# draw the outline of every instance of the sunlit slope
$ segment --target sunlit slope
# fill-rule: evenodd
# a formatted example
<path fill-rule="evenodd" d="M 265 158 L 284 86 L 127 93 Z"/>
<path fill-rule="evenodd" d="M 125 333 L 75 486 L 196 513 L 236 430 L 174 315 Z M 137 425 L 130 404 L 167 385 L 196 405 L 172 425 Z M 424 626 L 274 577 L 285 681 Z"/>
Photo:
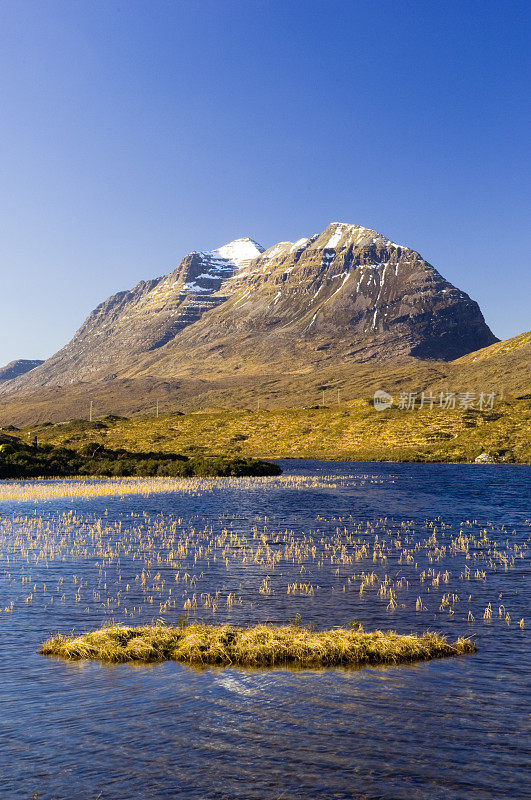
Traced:
<path fill-rule="evenodd" d="M 531 332 L 525 332 L 515 337 L 493 344 L 462 357 L 452 362 L 461 383 L 467 377 L 470 385 L 481 382 L 485 385 L 489 384 L 497 391 L 505 389 L 506 393 L 517 395 L 531 392 Z"/>
<path fill-rule="evenodd" d="M 39 441 L 75 447 L 90 441 L 99 442 L 110 448 L 119 448 L 190 453 L 194 451 L 252 456 L 369 460 L 472 461 L 485 451 L 499 461 L 531 462 L 531 447 L 529 433 L 531 422 L 531 401 L 523 400 L 495 401 L 494 408 L 485 410 L 428 408 L 410 411 L 393 408 L 379 413 L 364 399 L 322 407 L 276 409 L 269 411 L 232 411 L 213 409 L 187 414 L 176 414 L 126 419 L 103 418 L 92 423 L 80 420 L 69 423 L 34 427 L 19 431 L 18 436 L 38 435 Z"/>
<path fill-rule="evenodd" d="M 243 375 L 235 359 L 231 375 L 226 364 L 218 372 L 213 368 L 207 379 L 192 375 L 175 380 L 161 380 L 153 377 L 82 383 L 73 386 L 42 388 L 27 395 L 11 395 L 0 398 L 0 425 L 19 425 L 66 421 L 73 418 L 87 418 L 92 400 L 95 415 L 116 414 L 128 415 L 153 414 L 158 400 L 161 411 L 179 410 L 190 412 L 213 406 L 223 407 L 229 410 L 265 408 L 270 409 L 333 403 L 339 400 L 368 399 L 380 388 L 397 395 L 401 392 L 443 391 L 496 393 L 497 398 L 514 399 L 531 393 L 531 331 L 511 339 L 491 345 L 452 362 L 422 361 L 410 358 L 384 365 L 371 362 L 361 363 L 325 358 L 319 366 L 272 372 L 256 370 Z"/>

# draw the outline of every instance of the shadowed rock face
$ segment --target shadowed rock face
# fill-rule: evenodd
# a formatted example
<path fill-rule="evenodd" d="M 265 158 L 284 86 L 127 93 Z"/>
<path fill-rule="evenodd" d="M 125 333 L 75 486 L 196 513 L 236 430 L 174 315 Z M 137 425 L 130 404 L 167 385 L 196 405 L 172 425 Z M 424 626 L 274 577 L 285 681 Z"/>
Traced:
<path fill-rule="evenodd" d="M 232 369 L 258 370 L 264 367 L 295 371 L 333 359 L 386 362 L 407 358 L 451 360 L 498 341 L 486 324 L 477 303 L 449 283 L 414 250 L 395 244 L 376 232 L 360 226 L 332 222 L 321 234 L 291 242 L 282 242 L 265 251 L 251 239 L 241 239 L 209 253 L 194 252 L 184 258 L 173 272 L 162 278 L 139 283 L 134 289 L 116 294 L 95 309 L 66 348 L 30 373 L 10 383 L 10 389 L 26 389 L 149 374 L 165 378 L 193 372 L 206 376 Z"/>
<path fill-rule="evenodd" d="M 12 361 L 4 367 L 0 369 L 0 382 L 11 380 L 30 371 L 31 370 L 44 363 L 43 360 L 32 360 L 21 359 Z"/>

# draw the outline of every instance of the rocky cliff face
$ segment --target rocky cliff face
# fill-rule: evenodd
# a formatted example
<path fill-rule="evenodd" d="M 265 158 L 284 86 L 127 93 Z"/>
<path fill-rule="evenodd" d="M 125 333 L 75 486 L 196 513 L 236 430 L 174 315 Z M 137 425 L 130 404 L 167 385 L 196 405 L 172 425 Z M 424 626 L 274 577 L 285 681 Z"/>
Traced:
<path fill-rule="evenodd" d="M 286 372 L 307 371 L 332 362 L 395 362 L 409 358 L 450 360 L 497 341 L 486 324 L 477 303 L 449 283 L 415 251 L 397 244 L 372 230 L 360 226 L 332 223 L 320 234 L 290 242 L 277 243 L 231 275 L 222 285 L 223 302 L 193 325 L 184 329 L 155 357 L 147 355 L 138 363 L 136 375 L 155 375 L 161 378 L 173 374 L 210 377 L 234 373 Z"/>
<path fill-rule="evenodd" d="M 134 376 L 170 377 L 193 373 L 207 378 L 224 371 L 301 370 L 335 359 L 385 362 L 409 358 L 450 360 L 498 341 L 486 324 L 477 303 L 447 281 L 415 251 L 392 242 L 373 230 L 351 224 L 332 223 L 320 234 L 290 242 L 282 242 L 266 250 L 250 239 L 240 239 L 209 253 L 195 252 L 185 257 L 170 275 L 138 284 L 134 289 L 114 295 L 95 309 L 73 339 L 63 350 L 26 376 L 11 383 L 12 390 Z"/>
<path fill-rule="evenodd" d="M 486 325 L 477 303 L 449 283 L 415 251 L 392 242 L 374 231 L 360 226 L 332 223 L 321 234 L 291 242 L 282 242 L 265 251 L 245 268 L 237 271 L 221 286 L 228 300 L 192 331 L 196 340 L 206 333 L 207 326 L 214 327 L 218 338 L 223 332 L 265 334 L 273 330 L 290 331 L 301 340 L 319 340 L 331 347 L 349 347 L 355 360 L 395 358 L 399 355 L 449 360 L 497 341 Z"/>

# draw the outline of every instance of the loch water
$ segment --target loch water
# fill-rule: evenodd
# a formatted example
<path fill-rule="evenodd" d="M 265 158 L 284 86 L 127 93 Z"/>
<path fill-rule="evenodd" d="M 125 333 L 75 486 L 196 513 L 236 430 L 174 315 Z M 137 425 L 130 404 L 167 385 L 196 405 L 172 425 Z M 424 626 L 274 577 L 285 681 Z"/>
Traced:
<path fill-rule="evenodd" d="M 6 800 L 74 800 L 333 800 L 523 800 L 530 796 L 530 598 L 531 468 L 523 466 L 280 461 L 285 475 L 268 481 L 207 481 L 193 491 L 86 497 L 81 496 L 0 501 L 0 799 Z M 38 655 L 39 644 L 52 632 L 85 632 L 111 620 L 135 625 L 159 619 L 174 625 L 184 612 L 192 619 L 248 625 L 261 622 L 284 623 L 295 620 L 319 629 L 360 621 L 366 629 L 393 629 L 403 633 L 437 630 L 452 638 L 471 636 L 478 647 L 474 655 L 392 667 L 321 670 L 192 669 L 174 662 L 151 665 L 104 665 L 94 662 L 68 662 Z"/>

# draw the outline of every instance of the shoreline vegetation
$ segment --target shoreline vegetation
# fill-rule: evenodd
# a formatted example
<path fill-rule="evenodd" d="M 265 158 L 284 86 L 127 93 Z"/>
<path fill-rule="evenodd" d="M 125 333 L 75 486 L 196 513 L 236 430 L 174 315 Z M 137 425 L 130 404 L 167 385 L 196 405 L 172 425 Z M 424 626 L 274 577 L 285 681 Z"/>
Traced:
<path fill-rule="evenodd" d="M 299 490 L 303 488 L 339 488 L 343 483 L 334 476 L 296 476 L 283 474 L 271 476 L 193 476 L 180 478 L 166 477 L 103 477 L 77 476 L 62 478 L 10 480 L 0 480 L 0 501 L 21 501 L 48 500 L 66 497 L 84 499 L 99 497 L 114 497 L 123 498 L 130 495 L 148 495 L 166 493 L 181 493 L 191 495 L 197 495 L 221 489 L 232 488 L 238 490 L 276 485 L 284 489 Z M 368 480 L 371 476 L 360 476 L 360 481 Z"/>
<path fill-rule="evenodd" d="M 189 456 L 165 452 L 139 452 L 106 448 L 98 443 L 88 443 L 77 449 L 67 448 L 47 443 L 40 446 L 36 444 L 31 446 L 12 436 L 0 434 L 0 479 L 17 479 L 100 477 L 116 478 L 127 477 L 170 478 L 215 477 L 272 476 L 281 474 L 281 468 L 274 463 L 250 457 L 207 455 L 198 454 Z"/>
<path fill-rule="evenodd" d="M 315 632 L 294 623 L 283 626 L 263 625 L 247 628 L 225 625 L 188 624 L 184 621 L 177 627 L 167 627 L 161 624 L 132 627 L 115 625 L 78 636 L 57 634 L 42 644 L 39 654 L 71 660 L 98 660 L 105 663 L 150 662 L 174 661 L 197 667 L 209 666 L 263 668 L 309 668 L 354 667 L 397 664 L 470 654 L 476 651 L 475 645 L 467 638 L 460 638 L 454 643 L 449 643 L 445 636 L 429 631 L 419 635 L 405 635 L 390 631 L 364 632 L 360 623 L 354 621 L 348 629 L 340 628 Z"/>
<path fill-rule="evenodd" d="M 0 430 L 0 442 L 8 435 L 13 440 L 28 444 L 37 435 L 39 444 L 80 451 L 125 451 L 145 456 L 155 453 L 173 459 L 178 452 L 191 461 L 212 458 L 211 454 L 220 453 L 227 459 L 284 459 L 291 458 L 372 462 L 502 463 L 531 464 L 531 444 L 528 431 L 531 424 L 531 396 L 523 397 L 496 401 L 492 410 L 428 408 L 403 410 L 395 407 L 381 411 L 375 410 L 371 399 L 360 399 L 334 404 L 305 407 L 247 410 L 212 408 L 186 413 L 177 410 L 161 412 L 159 416 L 102 416 L 95 420 L 77 419 L 61 422 L 45 422 L 21 428 L 7 426 Z"/>

